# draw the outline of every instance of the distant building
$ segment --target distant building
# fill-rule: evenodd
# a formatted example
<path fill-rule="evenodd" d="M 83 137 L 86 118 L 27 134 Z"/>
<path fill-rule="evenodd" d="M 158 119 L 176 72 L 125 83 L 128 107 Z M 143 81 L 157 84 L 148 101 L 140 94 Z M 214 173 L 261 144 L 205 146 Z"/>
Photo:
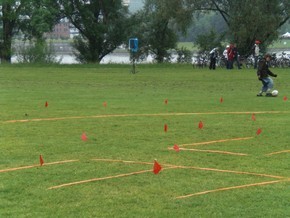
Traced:
<path fill-rule="evenodd" d="M 69 39 L 70 37 L 70 26 L 69 22 L 60 22 L 60 23 L 55 25 L 52 32 L 46 33 L 45 36 L 46 38 L 55 39 Z"/>
<path fill-rule="evenodd" d="M 56 24 L 52 31 L 53 32 L 46 33 L 45 36 L 46 38 L 57 39 L 67 39 L 72 38 L 75 36 L 79 35 L 79 31 L 75 28 L 69 23 L 68 19 L 64 19 L 63 21 L 58 24 Z M 134 13 L 143 8 L 145 0 L 122 0 L 124 5 L 128 6 L 130 13 Z"/>

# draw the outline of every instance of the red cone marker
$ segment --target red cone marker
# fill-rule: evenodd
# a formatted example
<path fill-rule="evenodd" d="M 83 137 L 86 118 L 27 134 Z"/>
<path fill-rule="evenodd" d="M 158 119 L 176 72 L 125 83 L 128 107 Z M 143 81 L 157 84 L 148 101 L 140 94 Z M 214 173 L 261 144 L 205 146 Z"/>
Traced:
<path fill-rule="evenodd" d="M 162 168 L 160 164 L 155 160 L 154 161 L 153 172 L 154 174 L 158 174 L 161 170 Z"/>
<path fill-rule="evenodd" d="M 81 137 L 82 140 L 85 141 L 88 139 L 85 133 L 83 133 Z"/>
<path fill-rule="evenodd" d="M 41 154 L 39 158 L 40 162 L 40 166 L 41 166 L 45 163 L 44 162 L 42 155 Z"/>
<path fill-rule="evenodd" d="M 176 144 L 173 146 L 173 149 L 177 152 L 181 151 L 180 150 L 179 146 Z"/>

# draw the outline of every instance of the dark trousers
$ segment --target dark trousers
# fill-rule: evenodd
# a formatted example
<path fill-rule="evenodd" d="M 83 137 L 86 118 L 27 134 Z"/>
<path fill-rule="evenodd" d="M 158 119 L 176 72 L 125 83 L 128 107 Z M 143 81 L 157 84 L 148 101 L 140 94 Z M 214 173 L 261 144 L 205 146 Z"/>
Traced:
<path fill-rule="evenodd" d="M 211 69 L 215 70 L 216 68 L 216 58 L 210 58 L 210 62 L 209 69 Z"/>

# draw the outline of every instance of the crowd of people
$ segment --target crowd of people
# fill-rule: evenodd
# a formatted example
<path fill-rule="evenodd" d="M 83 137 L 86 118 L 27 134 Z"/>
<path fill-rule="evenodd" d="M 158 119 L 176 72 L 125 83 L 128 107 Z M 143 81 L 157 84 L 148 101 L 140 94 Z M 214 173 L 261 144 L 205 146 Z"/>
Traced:
<path fill-rule="evenodd" d="M 223 57 L 227 69 L 233 69 L 234 67 L 234 63 L 236 63 L 238 69 L 241 69 L 240 58 L 240 57 L 236 44 L 230 44 L 229 46 L 228 44 L 223 52 Z M 210 54 L 210 62 L 209 69 L 213 69 L 213 71 L 216 67 L 216 60 L 218 56 L 218 48 L 215 48 L 211 50 L 209 54 Z"/>

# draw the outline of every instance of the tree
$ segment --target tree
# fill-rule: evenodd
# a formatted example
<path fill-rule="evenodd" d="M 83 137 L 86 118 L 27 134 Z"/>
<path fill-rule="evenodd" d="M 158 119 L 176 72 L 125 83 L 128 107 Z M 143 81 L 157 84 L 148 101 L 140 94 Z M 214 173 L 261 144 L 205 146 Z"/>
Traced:
<path fill-rule="evenodd" d="M 0 57 L 3 62 L 11 63 L 12 49 L 12 41 L 13 37 L 20 31 L 25 34 L 31 38 L 35 37 L 40 38 L 44 32 L 51 30 L 56 20 L 57 9 L 54 0 L 40 0 L 36 1 L 28 0 L 2 0 L 0 4 L 0 9 L 2 13 L 0 13 L 0 23 L 2 28 L 0 28 Z"/>
<path fill-rule="evenodd" d="M 74 39 L 73 47 L 79 52 L 75 54 L 78 60 L 83 63 L 99 63 L 108 54 L 114 51 L 119 46 L 128 40 L 128 28 L 129 19 L 127 9 L 122 3 L 122 0 L 97 0 L 93 1 L 87 0 L 61 0 L 60 3 L 63 9 L 63 13 L 79 31 L 80 35 Z"/>
<path fill-rule="evenodd" d="M 222 46 L 221 43 L 223 39 L 223 35 L 222 34 L 218 34 L 214 31 L 213 30 L 206 34 L 202 34 L 198 36 L 195 42 L 198 45 L 200 52 L 206 52 L 210 51 L 214 48 L 219 48 L 219 50 L 220 50 Z"/>
<path fill-rule="evenodd" d="M 229 27 L 228 35 L 231 42 L 235 42 L 239 48 L 240 53 L 244 54 L 248 54 L 251 52 L 251 48 L 255 40 L 260 40 L 265 48 L 274 41 L 278 36 L 278 30 L 290 18 L 290 4 L 289 0 L 216 0 L 209 0 L 204 3 L 202 10 L 211 10 L 219 12 Z"/>
<path fill-rule="evenodd" d="M 140 52 L 148 54 L 149 53 L 153 54 L 155 60 L 159 63 L 166 61 L 170 61 L 170 49 L 175 49 L 177 44 L 178 39 L 177 34 L 178 31 L 185 33 L 187 28 L 191 24 L 193 16 L 187 16 L 192 13 L 194 9 L 194 4 L 189 0 L 146 0 L 143 10 L 140 11 L 132 17 L 137 25 L 134 26 L 134 32 L 135 36 L 139 38 L 140 44 Z"/>

